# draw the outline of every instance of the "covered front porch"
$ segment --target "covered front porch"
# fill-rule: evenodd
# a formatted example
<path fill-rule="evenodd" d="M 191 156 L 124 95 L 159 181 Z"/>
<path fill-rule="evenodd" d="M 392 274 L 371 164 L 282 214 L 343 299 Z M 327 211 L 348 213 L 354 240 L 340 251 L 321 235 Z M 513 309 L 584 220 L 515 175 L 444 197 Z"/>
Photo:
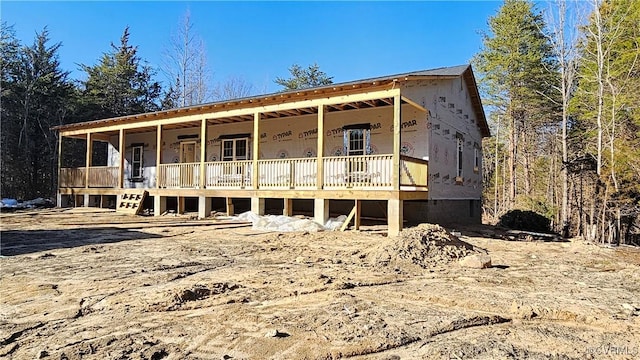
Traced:
<path fill-rule="evenodd" d="M 83 129 L 60 130 L 60 152 L 65 138 L 83 139 L 86 143 L 84 166 L 71 166 L 61 162 L 59 170 L 59 194 L 118 194 L 127 189 L 147 189 L 154 197 L 156 214 L 161 214 L 163 198 L 193 196 L 202 197 L 201 216 L 207 215 L 207 197 L 250 197 L 259 211 L 260 199 L 269 198 L 354 199 L 379 199 L 384 200 L 427 199 L 428 182 L 427 137 L 423 134 L 425 144 L 407 145 L 411 148 L 420 146 L 425 150 L 403 154 L 402 129 L 416 123 L 417 116 L 426 119 L 428 111 L 414 101 L 402 96 L 398 88 L 356 92 L 345 92 L 339 95 L 261 106 L 249 102 L 240 108 L 203 109 L 201 114 L 181 114 L 178 108 L 172 117 L 151 119 L 145 113 L 132 121 L 113 124 L 102 122 Z M 101 148 L 103 153 L 98 156 L 95 148 Z"/>

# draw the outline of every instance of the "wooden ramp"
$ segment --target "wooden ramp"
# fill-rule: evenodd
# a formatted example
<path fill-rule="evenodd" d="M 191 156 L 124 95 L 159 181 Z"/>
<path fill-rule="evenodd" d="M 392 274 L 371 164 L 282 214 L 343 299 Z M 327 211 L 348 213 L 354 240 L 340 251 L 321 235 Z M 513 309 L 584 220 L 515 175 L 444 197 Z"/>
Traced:
<path fill-rule="evenodd" d="M 121 213 L 137 215 L 142 211 L 142 204 L 148 193 L 148 192 L 144 190 L 142 191 L 130 192 L 128 191 L 122 194 L 119 204 L 116 211 Z"/>

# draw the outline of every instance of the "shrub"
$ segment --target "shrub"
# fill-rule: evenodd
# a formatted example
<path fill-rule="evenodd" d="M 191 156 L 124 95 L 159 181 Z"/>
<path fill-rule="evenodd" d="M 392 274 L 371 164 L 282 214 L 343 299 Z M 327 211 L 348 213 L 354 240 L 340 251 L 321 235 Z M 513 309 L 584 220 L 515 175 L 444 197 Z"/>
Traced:
<path fill-rule="evenodd" d="M 498 225 L 512 229 L 537 232 L 549 232 L 551 231 L 550 227 L 551 221 L 542 215 L 532 211 L 526 210 L 511 210 L 502 216 Z"/>

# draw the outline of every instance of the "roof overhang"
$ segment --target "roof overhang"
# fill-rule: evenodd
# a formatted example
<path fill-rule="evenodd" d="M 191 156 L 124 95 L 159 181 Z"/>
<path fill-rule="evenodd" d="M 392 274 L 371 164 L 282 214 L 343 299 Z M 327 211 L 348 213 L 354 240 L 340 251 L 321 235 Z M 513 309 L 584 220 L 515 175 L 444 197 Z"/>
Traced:
<path fill-rule="evenodd" d="M 391 97 L 363 98 L 354 101 L 350 96 L 356 94 L 377 93 L 400 87 L 402 83 L 425 79 L 449 79 L 463 77 L 467 85 L 475 115 L 483 137 L 491 136 L 489 130 L 474 76 L 470 65 L 466 65 L 362 80 L 307 89 L 290 91 L 217 102 L 167 110 L 111 118 L 51 127 L 63 133 L 76 134 L 96 128 L 111 127 L 127 124 L 130 129 L 143 127 L 147 123 L 155 120 L 176 119 L 167 123 L 167 129 L 196 126 L 198 121 L 204 119 L 210 124 L 217 124 L 250 121 L 254 118 L 253 112 L 260 112 L 263 119 L 277 118 L 289 116 L 298 116 L 317 113 L 318 99 L 332 99 L 327 102 L 326 112 L 389 106 L 394 103 Z M 422 111 L 428 111 L 412 99 L 402 96 L 402 101 Z M 285 106 L 289 103 L 297 106 Z M 344 97 L 345 101 L 339 101 Z"/>

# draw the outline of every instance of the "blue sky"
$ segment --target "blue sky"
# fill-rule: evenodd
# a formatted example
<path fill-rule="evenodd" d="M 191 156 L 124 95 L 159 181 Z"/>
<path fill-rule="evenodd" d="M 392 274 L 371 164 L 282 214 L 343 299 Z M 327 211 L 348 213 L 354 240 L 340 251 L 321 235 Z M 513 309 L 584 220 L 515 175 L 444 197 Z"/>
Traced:
<path fill-rule="evenodd" d="M 495 14 L 502 3 L 497 1 L 399 2 L 172 2 L 165 1 L 48 2 L 2 1 L 0 7 L 2 20 L 13 26 L 22 44 L 31 44 L 36 32 L 47 25 L 53 42 L 62 42 L 60 57 L 63 68 L 72 72 L 72 78 L 84 77 L 77 64 L 95 65 L 112 42 L 117 43 L 125 27 L 130 26 L 131 44 L 138 46 L 140 55 L 153 66 L 160 66 L 163 52 L 183 15 L 189 8 L 196 32 L 205 40 L 209 64 L 214 72 L 213 82 L 223 81 L 230 76 L 239 76 L 254 85 L 254 92 L 271 92 L 280 89 L 273 81 L 277 76 L 286 77 L 288 67 L 294 63 L 305 66 L 317 62 L 323 70 L 338 82 L 466 63 L 481 47 L 481 31 L 486 30 L 488 17 Z M 165 80 L 160 72 L 157 80 Z"/>

